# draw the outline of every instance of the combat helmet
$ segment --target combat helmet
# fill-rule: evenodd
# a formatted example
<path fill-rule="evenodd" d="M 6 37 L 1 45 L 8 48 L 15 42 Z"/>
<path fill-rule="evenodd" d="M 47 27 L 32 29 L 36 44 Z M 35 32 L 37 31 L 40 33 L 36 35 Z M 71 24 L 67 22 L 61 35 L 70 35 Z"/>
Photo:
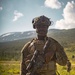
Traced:
<path fill-rule="evenodd" d="M 36 25 L 41 25 L 39 24 L 50 26 L 51 24 L 50 18 L 45 17 L 47 16 L 42 15 L 42 16 L 37 17 L 32 20 L 33 28 L 34 28 L 34 30 Z"/>

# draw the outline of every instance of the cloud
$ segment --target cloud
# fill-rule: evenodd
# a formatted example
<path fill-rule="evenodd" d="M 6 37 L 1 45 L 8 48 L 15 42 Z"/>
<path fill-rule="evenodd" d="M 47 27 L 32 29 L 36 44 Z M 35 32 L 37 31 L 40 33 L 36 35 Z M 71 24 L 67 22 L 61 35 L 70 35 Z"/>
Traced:
<path fill-rule="evenodd" d="M 1 10 L 4 8 L 0 7 L 0 11 Z"/>
<path fill-rule="evenodd" d="M 57 9 L 61 8 L 61 3 L 57 0 L 45 0 L 45 6 L 49 7 L 53 9 Z"/>
<path fill-rule="evenodd" d="M 25 16 L 23 14 L 17 11 L 14 11 L 14 17 L 13 21 L 16 21 L 23 16 Z"/>
<path fill-rule="evenodd" d="M 63 15 L 63 19 L 60 19 L 60 20 L 56 22 L 55 28 L 64 29 L 66 29 L 75 28 L 75 2 L 73 1 L 69 2 L 67 2 L 67 4 L 63 10 L 63 14 L 61 15 Z"/>

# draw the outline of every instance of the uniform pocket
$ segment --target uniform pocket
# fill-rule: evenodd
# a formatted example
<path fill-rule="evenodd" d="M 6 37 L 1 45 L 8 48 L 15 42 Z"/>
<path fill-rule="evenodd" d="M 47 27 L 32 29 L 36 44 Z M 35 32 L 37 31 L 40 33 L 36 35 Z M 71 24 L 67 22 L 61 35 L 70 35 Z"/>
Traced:
<path fill-rule="evenodd" d="M 50 61 L 48 64 L 48 69 L 49 71 L 56 70 L 56 63 L 54 61 Z"/>

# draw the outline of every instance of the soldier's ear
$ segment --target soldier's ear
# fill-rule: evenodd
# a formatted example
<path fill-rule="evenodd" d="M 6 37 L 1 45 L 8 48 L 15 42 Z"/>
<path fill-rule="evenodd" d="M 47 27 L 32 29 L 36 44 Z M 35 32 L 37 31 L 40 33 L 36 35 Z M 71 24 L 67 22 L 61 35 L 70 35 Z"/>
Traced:
<path fill-rule="evenodd" d="M 34 19 L 32 20 L 33 28 L 35 29 L 36 28 L 34 23 Z"/>
<path fill-rule="evenodd" d="M 34 22 L 34 18 L 32 21 L 32 25 Z"/>

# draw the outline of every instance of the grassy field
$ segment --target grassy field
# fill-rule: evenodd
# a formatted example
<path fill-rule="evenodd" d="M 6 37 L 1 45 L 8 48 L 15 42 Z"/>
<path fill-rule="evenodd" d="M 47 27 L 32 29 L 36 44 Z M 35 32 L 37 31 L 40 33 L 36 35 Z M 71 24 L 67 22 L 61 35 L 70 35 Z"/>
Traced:
<path fill-rule="evenodd" d="M 59 71 L 60 75 L 75 75 L 75 64 L 72 64 L 71 69 L 71 71 L 69 72 L 67 72 L 66 66 L 63 66 L 57 65 L 58 73 Z"/>
<path fill-rule="evenodd" d="M 4 60 L 2 61 L 1 59 L 0 64 L 0 75 L 20 75 L 20 61 L 16 61 L 12 60 L 8 61 Z M 57 64 L 57 69 L 60 74 L 61 75 L 75 75 L 75 56 L 73 59 L 72 56 L 75 55 L 75 51 L 72 51 L 71 49 L 71 52 L 69 48 L 65 48 L 66 53 L 71 62 L 72 65 L 70 73 L 67 72 L 66 67 L 67 66 L 61 66 Z"/>
<path fill-rule="evenodd" d="M 20 62 L 18 61 L 0 61 L 0 75 L 19 75 L 20 73 Z"/>
<path fill-rule="evenodd" d="M 0 75 L 20 75 L 20 61 L 0 61 Z M 75 75 L 75 62 L 70 61 L 72 62 L 70 63 L 74 63 L 72 65 L 72 69 L 69 74 L 68 71 L 67 73 L 66 66 L 62 67 L 64 66 L 57 65 L 58 73 L 59 71 L 60 75 Z"/>

